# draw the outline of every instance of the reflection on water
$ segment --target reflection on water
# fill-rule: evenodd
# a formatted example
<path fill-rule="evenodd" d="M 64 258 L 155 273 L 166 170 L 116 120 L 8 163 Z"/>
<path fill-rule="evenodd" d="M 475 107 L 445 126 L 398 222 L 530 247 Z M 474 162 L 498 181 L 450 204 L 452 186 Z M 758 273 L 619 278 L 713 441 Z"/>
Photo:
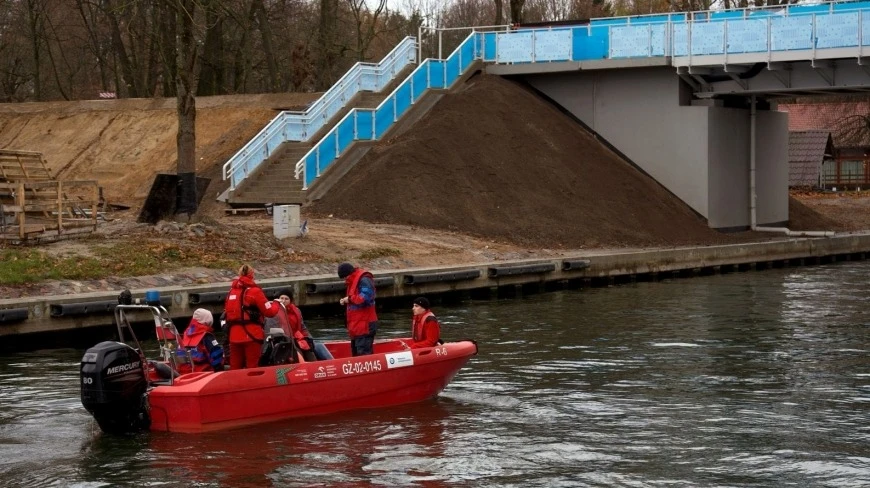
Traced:
<path fill-rule="evenodd" d="M 472 337 L 479 342 L 480 352 L 438 399 L 402 407 L 296 420 L 205 435 L 145 434 L 121 438 L 103 436 L 79 403 L 77 366 L 82 351 L 54 350 L 0 357 L 0 486 L 112 486 L 123 485 L 202 486 L 761 486 L 867 486 L 870 481 L 870 371 L 865 301 L 870 263 L 849 263 L 829 266 L 766 271 L 534 295 L 514 300 L 466 303 L 455 307 L 436 307 L 447 339 Z M 409 311 L 383 312 L 384 336 L 406 333 Z M 309 320 L 309 326 L 322 338 L 340 337 L 342 330 L 332 320 Z"/>

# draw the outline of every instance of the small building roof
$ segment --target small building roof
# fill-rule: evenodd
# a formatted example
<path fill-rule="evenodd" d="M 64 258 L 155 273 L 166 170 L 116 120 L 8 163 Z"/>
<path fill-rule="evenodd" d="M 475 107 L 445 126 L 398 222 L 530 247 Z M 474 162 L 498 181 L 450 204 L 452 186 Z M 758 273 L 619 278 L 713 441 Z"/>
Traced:
<path fill-rule="evenodd" d="M 818 130 L 806 130 L 802 131 L 789 131 L 789 186 L 815 186 L 819 184 L 819 178 L 823 161 L 833 154 L 833 139 L 830 131 Z"/>
<path fill-rule="evenodd" d="M 784 104 L 778 104 L 777 110 L 789 113 L 788 127 L 790 131 L 822 130 L 831 132 L 836 147 L 841 148 L 870 146 L 870 101 L 853 101 L 849 102 L 827 102 Z"/>

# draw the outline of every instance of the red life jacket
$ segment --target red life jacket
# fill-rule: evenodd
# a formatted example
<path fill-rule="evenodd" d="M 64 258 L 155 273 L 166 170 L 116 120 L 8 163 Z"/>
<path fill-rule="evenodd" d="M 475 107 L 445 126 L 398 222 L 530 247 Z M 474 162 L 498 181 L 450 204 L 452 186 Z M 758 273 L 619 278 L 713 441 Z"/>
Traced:
<path fill-rule="evenodd" d="M 287 321 L 290 325 L 290 328 L 294 333 L 299 332 L 304 335 L 308 335 L 303 324 L 302 319 L 302 311 L 295 304 L 291 303 L 291 304 L 287 306 Z"/>
<path fill-rule="evenodd" d="M 346 315 L 348 334 L 352 338 L 370 335 L 369 324 L 378 320 L 374 303 L 370 305 L 356 305 L 349 301 L 346 306 Z M 374 288 L 374 280 L 373 276 L 370 272 L 357 268 L 354 272 L 345 279 L 346 285 L 346 295 L 350 297 L 358 294 L 358 286 L 361 278 L 366 277 L 372 281 L 372 285 Z"/>
<path fill-rule="evenodd" d="M 425 322 L 428 317 L 434 317 L 434 315 L 431 311 L 427 311 L 427 312 L 418 316 L 412 316 L 412 338 L 415 342 L 425 340 L 424 327 Z"/>
<path fill-rule="evenodd" d="M 211 327 L 192 319 L 187 329 L 185 329 L 184 333 L 179 345 L 183 347 L 195 347 L 199 345 L 204 335 L 209 332 L 213 331 Z"/>
<path fill-rule="evenodd" d="M 191 320 L 190 324 L 184 332 L 183 336 L 179 342 L 179 355 L 186 359 L 190 358 L 194 364 L 191 365 L 185 361 L 178 365 L 178 371 L 182 374 L 192 371 L 211 371 L 212 367 L 209 362 L 209 352 L 202 340 L 206 333 L 214 332 L 212 328 L 195 320 Z M 188 352 L 186 348 L 192 348 Z"/>
<path fill-rule="evenodd" d="M 234 280 L 225 302 L 226 323 L 229 328 L 229 337 L 230 343 L 255 342 L 263 342 L 265 337 L 263 327 L 264 319 L 257 305 L 258 298 L 266 302 L 265 296 L 262 291 L 251 278 L 244 276 Z"/>

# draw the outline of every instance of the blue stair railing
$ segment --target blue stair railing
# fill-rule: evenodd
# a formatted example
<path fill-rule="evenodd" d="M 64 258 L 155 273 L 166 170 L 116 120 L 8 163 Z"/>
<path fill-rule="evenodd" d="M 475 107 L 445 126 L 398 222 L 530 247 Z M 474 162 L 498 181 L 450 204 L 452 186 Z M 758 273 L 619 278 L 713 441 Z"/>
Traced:
<path fill-rule="evenodd" d="M 377 64 L 358 62 L 351 69 L 304 112 L 282 111 L 261 131 L 229 160 L 223 165 L 223 180 L 230 180 L 230 190 L 233 190 L 262 163 L 272 156 L 282 143 L 294 141 L 306 141 L 318 131 L 350 101 L 360 91 L 380 91 L 386 86 L 407 66 L 416 62 L 416 38 L 408 36 L 403 40 Z"/>
<path fill-rule="evenodd" d="M 353 109 L 314 146 L 296 165 L 296 178 L 303 179 L 303 189 L 307 189 L 316 178 L 347 150 L 354 141 L 366 141 L 379 140 L 384 133 L 406 113 L 415 102 L 421 98 L 427 89 L 448 89 L 479 56 L 481 38 L 473 31 L 446 59 L 426 59 L 375 109 Z"/>

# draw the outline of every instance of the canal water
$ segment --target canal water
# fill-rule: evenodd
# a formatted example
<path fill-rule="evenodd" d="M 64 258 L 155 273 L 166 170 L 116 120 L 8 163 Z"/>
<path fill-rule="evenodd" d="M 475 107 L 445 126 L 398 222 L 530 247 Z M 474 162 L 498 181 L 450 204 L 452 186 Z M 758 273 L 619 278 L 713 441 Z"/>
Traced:
<path fill-rule="evenodd" d="M 78 363 L 83 350 L 58 349 L 0 355 L 0 486 L 213 486 L 240 487 L 285 486 L 566 486 L 771 487 L 794 486 L 856 487 L 870 485 L 870 316 L 868 312 L 870 261 L 751 272 L 537 294 L 508 300 L 474 301 L 436 307 L 446 339 L 474 338 L 481 350 L 437 399 L 407 406 L 290 421 L 205 435 L 145 434 L 119 438 L 101 434 L 79 402 Z M 410 311 L 383 312 L 382 336 L 405 334 Z M 344 332 L 334 319 L 310 319 L 310 327 L 320 338 L 340 338 Z"/>

